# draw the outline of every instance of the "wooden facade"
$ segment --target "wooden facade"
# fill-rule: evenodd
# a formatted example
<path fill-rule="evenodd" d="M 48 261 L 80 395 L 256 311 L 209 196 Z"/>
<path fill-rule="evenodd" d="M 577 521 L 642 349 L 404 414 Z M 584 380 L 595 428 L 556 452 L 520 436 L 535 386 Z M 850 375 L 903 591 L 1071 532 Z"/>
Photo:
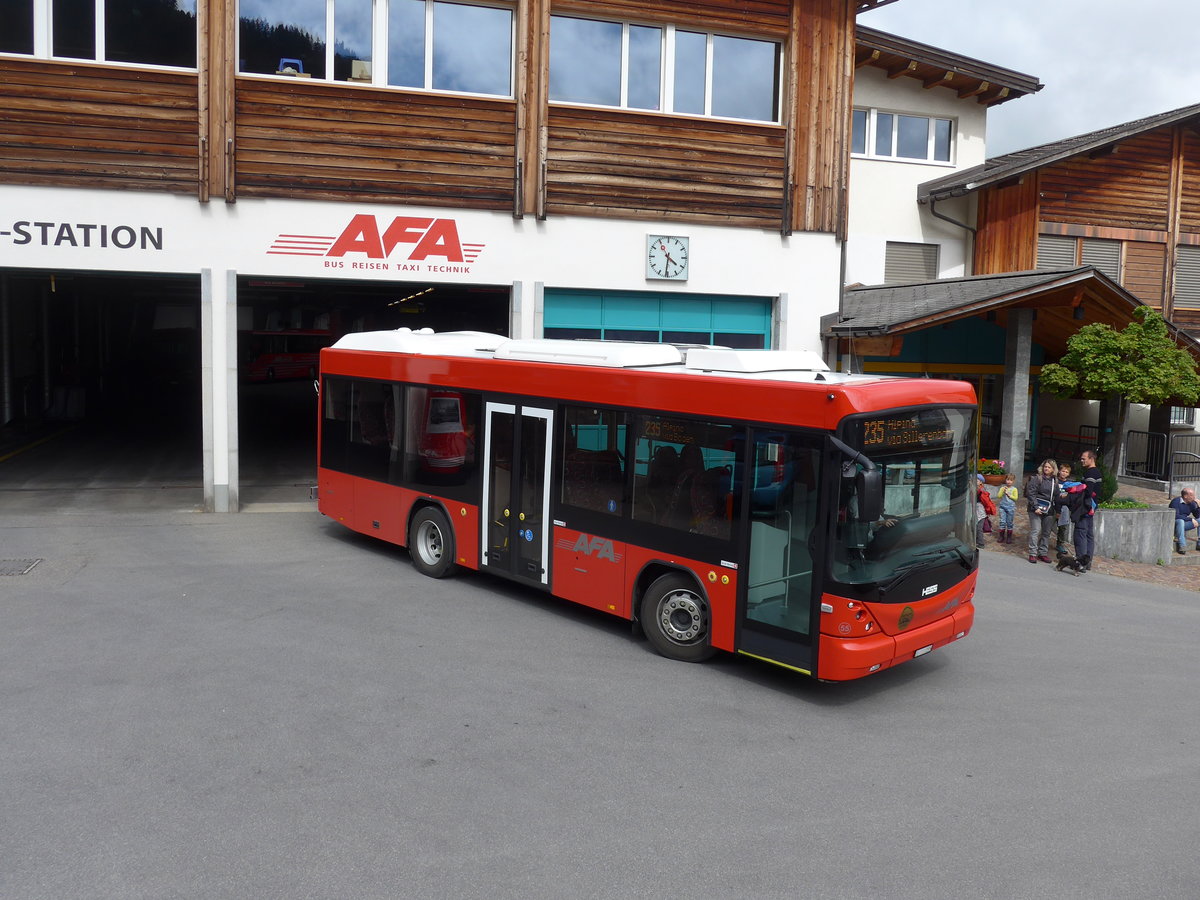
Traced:
<path fill-rule="evenodd" d="M 1088 240 L 1116 242 L 1120 245 L 1118 282 L 1143 302 L 1159 309 L 1176 324 L 1189 330 L 1200 329 L 1200 309 L 1177 307 L 1173 304 L 1178 247 L 1200 244 L 1200 117 L 1128 134 L 1104 146 L 1041 165 L 979 190 L 975 269 L 978 275 L 1036 268 L 1039 236 L 1076 238 L 1082 263 Z"/>
<path fill-rule="evenodd" d="M 486 98 L 379 88 L 366 85 L 237 75 L 235 67 L 237 23 L 234 0 L 200 0 L 198 67 L 195 73 L 14 57 L 0 58 L 0 98 L 5 110 L 0 130 L 0 183 L 192 193 L 202 202 L 254 197 L 380 202 L 507 210 L 518 216 L 586 215 L 662 219 L 845 234 L 849 131 L 854 54 L 855 0 L 664 0 L 653 8 L 653 20 L 781 41 L 786 63 L 779 125 L 548 103 L 550 14 L 575 12 L 598 18 L 647 20 L 647 7 L 632 0 L 515 0 L 516 46 L 513 98 Z"/>
<path fill-rule="evenodd" d="M 198 99 L 195 74 L 32 60 L 0 59 L 0 182 L 32 185 L 154 190 L 175 193 L 196 193 L 200 180 Z"/>

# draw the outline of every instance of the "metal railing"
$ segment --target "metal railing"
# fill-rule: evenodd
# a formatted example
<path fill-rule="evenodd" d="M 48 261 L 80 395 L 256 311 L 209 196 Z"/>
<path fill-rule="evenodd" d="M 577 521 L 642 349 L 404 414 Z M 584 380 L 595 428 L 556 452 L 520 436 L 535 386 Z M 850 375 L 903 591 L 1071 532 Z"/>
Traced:
<path fill-rule="evenodd" d="M 1126 433 L 1125 458 L 1122 475 L 1157 480 L 1167 480 L 1167 455 L 1168 439 L 1166 434 L 1144 431 L 1131 430 Z"/>
<path fill-rule="evenodd" d="M 1081 426 L 1080 434 L 1057 432 L 1052 431 L 1049 426 L 1043 426 L 1040 430 L 1034 454 L 1035 465 L 1043 459 L 1049 458 L 1060 462 L 1073 462 L 1078 459 L 1079 453 L 1085 449 L 1095 449 L 1099 429 L 1095 426 Z"/>
<path fill-rule="evenodd" d="M 1182 433 L 1172 435 L 1170 441 L 1170 452 L 1169 467 L 1166 480 L 1172 483 L 1183 481 L 1200 481 L 1200 433 Z"/>

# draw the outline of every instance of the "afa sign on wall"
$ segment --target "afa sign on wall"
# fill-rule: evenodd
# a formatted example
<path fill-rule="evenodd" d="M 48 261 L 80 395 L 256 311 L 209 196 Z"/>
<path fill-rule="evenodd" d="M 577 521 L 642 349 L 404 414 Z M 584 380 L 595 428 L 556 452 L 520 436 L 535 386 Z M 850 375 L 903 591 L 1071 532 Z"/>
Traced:
<path fill-rule="evenodd" d="M 456 220 L 451 218 L 400 216 L 382 220 L 374 215 L 358 214 L 353 217 L 339 235 L 324 235 L 280 233 L 268 251 L 268 255 L 321 258 L 323 270 L 374 271 L 433 274 L 469 274 L 472 266 L 486 245 L 481 243 L 467 243 L 461 239 Z"/>

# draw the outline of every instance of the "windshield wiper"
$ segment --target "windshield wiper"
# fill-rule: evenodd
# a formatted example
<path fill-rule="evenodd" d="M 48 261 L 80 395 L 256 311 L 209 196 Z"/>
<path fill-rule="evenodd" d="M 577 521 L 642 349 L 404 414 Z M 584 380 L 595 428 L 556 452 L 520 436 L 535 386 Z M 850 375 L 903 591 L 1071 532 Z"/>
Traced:
<path fill-rule="evenodd" d="M 943 548 L 932 548 L 914 555 L 918 557 L 898 567 L 890 578 L 879 585 L 879 595 L 882 597 L 910 575 L 917 571 L 932 568 L 932 557 L 953 553 L 960 563 L 969 570 L 971 566 L 969 555 L 965 554 L 960 546 Z"/>
<path fill-rule="evenodd" d="M 881 598 L 915 571 L 930 568 L 930 560 L 924 559 L 918 559 L 898 567 L 891 578 L 880 584 L 878 591 Z"/>

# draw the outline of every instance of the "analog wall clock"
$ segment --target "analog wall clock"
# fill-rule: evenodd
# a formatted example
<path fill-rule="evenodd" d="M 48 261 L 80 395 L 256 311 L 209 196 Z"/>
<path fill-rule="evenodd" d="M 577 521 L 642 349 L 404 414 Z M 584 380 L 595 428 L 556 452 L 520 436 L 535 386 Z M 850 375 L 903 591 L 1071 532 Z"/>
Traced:
<path fill-rule="evenodd" d="M 689 272 L 689 237 L 659 235 L 648 235 L 646 246 L 646 279 L 687 280 Z"/>

